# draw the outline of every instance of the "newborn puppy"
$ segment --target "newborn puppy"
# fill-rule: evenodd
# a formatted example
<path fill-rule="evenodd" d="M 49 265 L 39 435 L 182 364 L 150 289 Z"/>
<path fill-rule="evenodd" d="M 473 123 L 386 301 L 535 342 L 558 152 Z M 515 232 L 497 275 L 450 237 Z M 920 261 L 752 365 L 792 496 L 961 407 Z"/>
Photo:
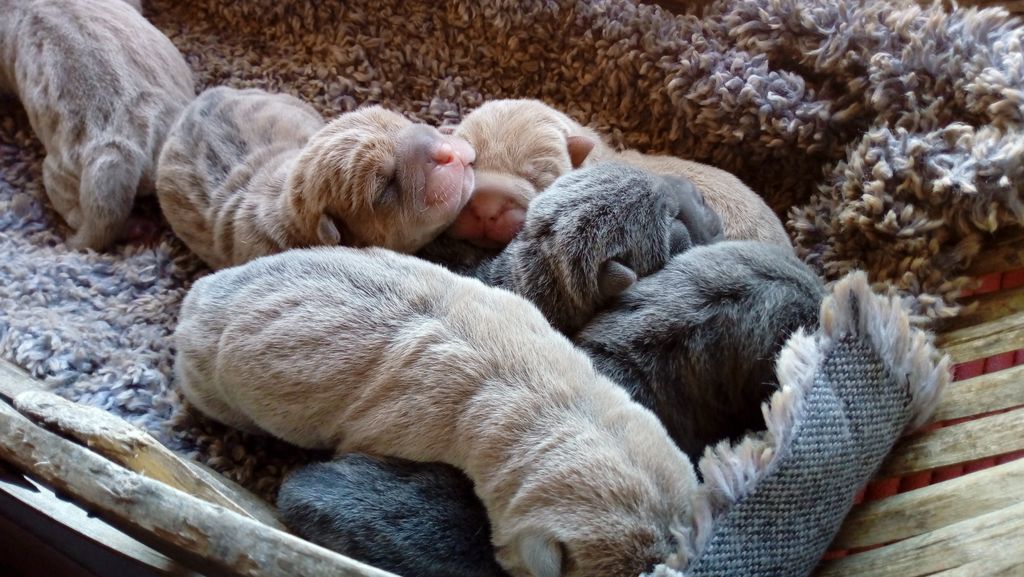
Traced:
<path fill-rule="evenodd" d="M 724 439 L 736 439 L 750 431 L 765 428 L 760 406 L 775 391 L 774 359 L 786 340 L 800 327 L 814 329 L 824 292 L 823 282 L 785 247 L 750 241 L 731 241 L 696 247 L 674 258 L 666 267 L 636 284 L 574 337 L 574 342 L 588 353 L 600 371 L 625 388 L 633 398 L 657 414 L 678 446 L 696 460 L 707 446 Z"/>
<path fill-rule="evenodd" d="M 293 527 L 300 527 L 302 535 L 317 544 L 398 575 L 421 577 L 495 577 L 507 575 L 496 562 L 486 510 L 474 492 L 472 482 L 458 469 L 449 465 L 421 463 L 400 459 L 348 454 L 334 461 L 313 464 L 298 470 L 287 478 L 277 503 Z"/>
<path fill-rule="evenodd" d="M 0 90 L 17 94 L 27 113 L 29 122 L 47 152 L 43 165 L 43 184 L 52 206 L 75 232 L 66 243 L 73 248 L 104 249 L 123 234 L 137 194 L 152 194 L 158 154 L 170 126 L 195 94 L 189 67 L 173 44 L 137 12 L 137 4 L 113 0 L 0 0 Z"/>
<path fill-rule="evenodd" d="M 759 405 L 775 390 L 774 359 L 787 338 L 800 327 L 814 328 L 823 291 L 822 282 L 786 248 L 756 242 L 732 241 L 694 248 L 672 258 L 662 270 L 640 280 L 621 295 L 611 308 L 590 321 L 574 339 L 600 370 L 661 418 L 676 443 L 696 459 L 707 445 L 764 428 Z M 497 575 L 488 556 L 494 550 L 481 538 L 481 506 L 457 490 L 468 482 L 457 469 L 438 463 L 419 464 L 398 460 L 377 461 L 351 455 L 329 463 L 311 465 L 290 475 L 283 484 L 277 501 L 285 523 L 302 537 L 387 570 L 422 577 L 449 577 L 457 575 Z"/>
<path fill-rule="evenodd" d="M 508 243 L 523 225 L 526 206 L 559 177 L 572 169 L 611 160 L 636 166 L 658 174 L 680 177 L 692 181 L 703 195 L 707 203 L 721 218 L 726 238 L 762 241 L 792 247 L 781 222 L 764 201 L 732 174 L 710 166 L 667 156 L 649 156 L 634 151 L 614 152 L 595 131 L 582 126 L 563 113 L 537 100 L 497 100 L 485 104 L 472 112 L 454 129 L 454 133 L 469 142 L 477 152 L 477 185 L 471 200 L 447 232 L 452 237 L 488 247 L 501 247 Z"/>
<path fill-rule="evenodd" d="M 448 463 L 466 472 L 487 512 L 499 564 L 513 576 L 615 577 L 637 575 L 678 553 L 677 530 L 692 519 L 690 504 L 696 482 L 694 470 L 652 413 L 632 401 L 623 389 L 597 373 L 587 356 L 554 330 L 533 304 L 513 294 L 452 273 L 420 259 L 383 250 L 334 247 L 288 251 L 198 279 L 184 301 L 175 335 L 177 381 L 191 403 L 214 419 L 239 428 L 264 431 L 296 445 Z"/>
<path fill-rule="evenodd" d="M 526 210 L 532 200 L 559 177 L 582 164 L 595 147 L 606 146 L 596 133 L 537 100 L 498 100 L 485 103 L 464 118 L 453 133 L 469 142 L 477 153 L 475 188 L 470 202 L 449 229 L 448 234 L 457 239 L 466 239 L 482 246 L 503 247 L 512 239 L 522 226 Z"/>
<path fill-rule="evenodd" d="M 212 268 L 223 268 L 290 248 L 321 245 L 380 246 L 403 252 L 414 252 L 443 231 L 465 205 L 473 188 L 473 150 L 461 139 L 443 135 L 429 126 L 413 123 L 401 115 L 375 105 L 344 114 L 327 124 L 313 108 L 294 97 L 252 89 L 242 90 L 220 87 L 204 91 L 184 112 L 172 130 L 160 158 L 157 187 L 162 210 L 175 233 Z"/>

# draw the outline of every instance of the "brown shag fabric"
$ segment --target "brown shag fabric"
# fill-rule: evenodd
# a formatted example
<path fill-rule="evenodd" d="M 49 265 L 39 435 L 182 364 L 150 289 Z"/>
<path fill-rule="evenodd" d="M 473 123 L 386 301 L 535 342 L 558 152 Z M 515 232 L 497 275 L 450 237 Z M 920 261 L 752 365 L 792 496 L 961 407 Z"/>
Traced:
<path fill-rule="evenodd" d="M 609 134 L 616 144 L 704 161 L 737 173 L 785 215 L 801 256 L 833 280 L 854 268 L 867 269 L 873 281 L 892 283 L 923 318 L 955 314 L 954 297 L 967 281 L 955 275 L 984 247 L 988 232 L 1021 221 L 1024 95 L 1023 32 L 1003 9 L 946 11 L 939 5 L 924 8 L 908 0 L 718 0 L 696 15 L 676 16 L 660 8 L 627 0 L 432 2 L 427 1 L 153 0 L 146 4 L 146 15 L 183 50 L 202 88 L 223 84 L 290 92 L 330 116 L 369 103 L 383 103 L 425 122 L 449 125 L 489 98 L 538 97 Z M 152 431 L 171 446 L 195 456 L 265 494 L 273 492 L 282 468 L 295 459 L 282 448 L 204 423 L 181 422 L 181 402 L 171 384 L 169 335 L 182 294 L 201 268 L 167 232 L 156 246 L 117 247 L 106 255 L 69 253 L 55 214 L 40 200 L 42 151 L 14 102 L 0 99 L 0 352 L 71 398 L 107 408 Z"/>

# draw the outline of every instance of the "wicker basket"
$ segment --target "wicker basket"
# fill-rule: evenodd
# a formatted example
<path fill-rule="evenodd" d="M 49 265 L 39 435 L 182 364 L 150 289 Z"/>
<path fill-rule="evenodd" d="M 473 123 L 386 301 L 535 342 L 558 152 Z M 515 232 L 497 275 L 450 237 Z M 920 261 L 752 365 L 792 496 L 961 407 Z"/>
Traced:
<path fill-rule="evenodd" d="M 939 343 L 958 362 L 958 379 L 946 392 L 931 428 L 901 441 L 867 491 L 864 501 L 853 509 L 828 559 L 818 568 L 817 575 L 888 575 L 904 577 L 927 575 L 1021 574 L 1024 567 L 1024 459 L 1015 460 L 1024 447 L 1024 244 L 1017 235 L 995 241 L 969 273 L 983 281 L 972 311 L 939 328 Z M 0 364 L 0 393 L 9 401 L 18 395 L 17 408 L 0 402 L 0 457 L 25 474 L 7 474 L 0 486 L 0 496 L 16 501 L 64 530 L 65 541 L 77 538 L 133 568 L 145 567 L 143 574 L 184 575 L 184 567 L 212 575 L 369 576 L 390 575 L 284 533 L 271 508 L 232 483 L 198 465 L 181 460 L 150 437 L 112 415 L 38 391 L 39 384 L 11 365 Z M 75 504 L 64 502 L 44 485 L 71 497 Z"/>
<path fill-rule="evenodd" d="M 111 415 L 42 393 L 40 384 L 12 365 L 0 362 L 0 534 L 47 533 L 53 541 L 45 552 L 29 542 L 9 544 L 0 568 L 45 566 L 49 574 L 142 575 L 205 575 L 365 577 L 391 575 L 286 534 L 270 506 L 204 466 L 182 460 L 141 431 Z M 1017 234 L 994 240 L 968 273 L 982 281 L 973 311 L 938 328 L 940 344 L 957 362 L 957 380 L 947 389 L 932 427 L 900 442 L 847 520 L 830 553 L 817 569 L 818 576 L 1024 575 L 1024 435 L 1024 238 Z M 1015 12 L 1024 12 L 1024 0 L 965 0 L 961 5 L 1002 5 Z M 676 0 L 653 0 L 660 5 L 681 10 L 693 3 Z"/>

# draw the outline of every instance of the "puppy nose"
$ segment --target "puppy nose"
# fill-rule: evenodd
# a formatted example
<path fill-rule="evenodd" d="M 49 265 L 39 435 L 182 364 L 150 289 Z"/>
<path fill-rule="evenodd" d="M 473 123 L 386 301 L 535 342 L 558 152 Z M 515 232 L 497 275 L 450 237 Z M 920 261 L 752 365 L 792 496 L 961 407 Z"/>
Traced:
<path fill-rule="evenodd" d="M 457 161 L 455 149 L 448 142 L 443 142 L 436 146 L 431 153 L 431 159 L 439 165 L 446 165 Z"/>
<path fill-rule="evenodd" d="M 446 144 L 450 146 L 451 148 L 464 165 L 469 166 L 473 165 L 476 159 L 476 155 L 475 151 L 470 144 L 461 138 L 452 136 L 446 139 Z"/>

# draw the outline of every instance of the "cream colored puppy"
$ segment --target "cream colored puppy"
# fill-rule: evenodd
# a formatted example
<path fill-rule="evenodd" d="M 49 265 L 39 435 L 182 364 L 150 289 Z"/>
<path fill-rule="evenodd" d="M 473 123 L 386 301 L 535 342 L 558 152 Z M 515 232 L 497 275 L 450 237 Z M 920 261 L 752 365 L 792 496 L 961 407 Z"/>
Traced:
<path fill-rule="evenodd" d="M 0 90 L 16 93 L 27 113 L 30 124 L 47 151 L 43 166 L 43 186 L 55 210 L 76 233 L 67 241 L 71 247 L 103 249 L 123 234 L 137 194 L 152 194 L 158 156 L 167 131 L 194 95 L 192 73 L 177 49 L 167 38 L 140 15 L 137 2 L 114 0 L 0 0 Z"/>
<path fill-rule="evenodd" d="M 442 135 L 434 128 L 412 122 L 398 113 L 374 105 L 344 114 L 327 124 L 313 108 L 290 95 L 218 87 L 203 92 L 184 112 L 172 130 L 160 158 L 157 187 L 162 210 L 175 233 L 212 268 L 223 268 L 290 248 L 320 245 L 380 246 L 403 252 L 414 252 L 446 229 L 465 205 L 473 188 L 473 150 L 460 138 Z"/>
<path fill-rule="evenodd" d="M 522 99 L 490 101 L 468 114 L 452 132 L 470 143 L 477 152 L 476 164 L 477 182 L 473 197 L 448 231 L 449 236 L 489 247 L 505 246 L 521 228 L 528 203 L 549 186 L 559 176 L 577 167 L 611 160 L 633 165 L 658 174 L 682 177 L 695 183 L 703 194 L 705 202 L 721 217 L 726 239 L 755 240 L 792 247 L 780 220 L 761 198 L 732 174 L 710 166 L 669 156 L 646 155 L 635 151 L 614 152 L 595 131 L 579 124 L 563 113 L 539 101 Z"/>
<path fill-rule="evenodd" d="M 638 575 L 677 552 L 674 532 L 692 517 L 690 501 L 696 482 L 691 463 L 673 444 L 659 420 L 595 370 L 589 359 L 552 328 L 535 307 L 522 298 L 411 257 L 384 250 L 335 247 L 292 251 L 258 260 L 199 279 L 185 299 L 175 337 L 177 380 L 188 399 L 207 415 L 236 428 L 266 432 L 297 445 L 449 463 L 466 471 L 489 514 L 499 563 L 515 577 L 617 577 Z"/>

